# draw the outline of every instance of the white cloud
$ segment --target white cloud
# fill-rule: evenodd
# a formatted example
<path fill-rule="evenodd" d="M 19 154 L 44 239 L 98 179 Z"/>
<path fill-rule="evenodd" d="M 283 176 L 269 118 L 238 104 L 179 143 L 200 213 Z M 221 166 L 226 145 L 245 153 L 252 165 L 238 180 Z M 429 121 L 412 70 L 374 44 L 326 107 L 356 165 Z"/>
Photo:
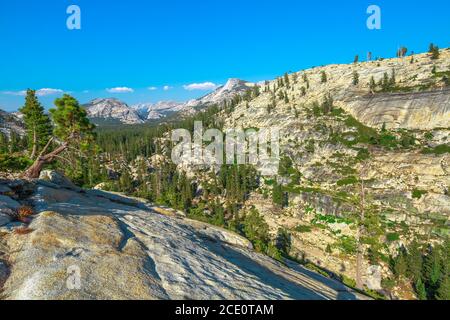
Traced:
<path fill-rule="evenodd" d="M 46 96 L 50 95 L 59 94 L 63 93 L 64 91 L 60 89 L 47 88 L 43 88 L 36 91 L 36 95 L 39 96 Z"/>
<path fill-rule="evenodd" d="M 163 87 L 164 91 L 168 91 L 169 90 L 173 88 L 167 85 Z"/>
<path fill-rule="evenodd" d="M 27 91 L 2 91 L 1 93 L 5 95 L 24 96 L 25 96 L 26 92 Z"/>
<path fill-rule="evenodd" d="M 153 91 L 157 90 L 157 87 L 151 86 L 153 87 L 148 87 L 148 90 Z"/>
<path fill-rule="evenodd" d="M 36 95 L 39 96 L 46 96 L 50 95 L 59 94 L 63 93 L 64 91 L 60 89 L 46 88 L 41 88 L 43 89 L 36 90 Z M 20 96 L 25 96 L 26 94 L 26 90 L 21 90 L 23 91 L 3 91 L 2 94 Z"/>
<path fill-rule="evenodd" d="M 114 87 L 116 88 L 112 88 L 106 89 L 107 92 L 112 93 L 132 93 L 135 91 L 131 88 L 125 87 Z"/>
<path fill-rule="evenodd" d="M 195 83 L 187 85 L 185 85 L 182 87 L 186 90 L 192 91 L 195 90 L 209 90 L 216 89 L 217 87 L 217 85 L 211 82 L 205 82 L 203 83 Z"/>

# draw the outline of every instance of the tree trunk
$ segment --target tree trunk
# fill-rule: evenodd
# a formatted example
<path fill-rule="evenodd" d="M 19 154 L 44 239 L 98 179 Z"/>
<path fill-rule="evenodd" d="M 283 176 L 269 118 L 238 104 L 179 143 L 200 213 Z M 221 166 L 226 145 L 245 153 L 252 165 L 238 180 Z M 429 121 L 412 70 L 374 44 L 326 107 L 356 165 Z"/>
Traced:
<path fill-rule="evenodd" d="M 41 172 L 44 166 L 45 165 L 50 163 L 54 161 L 58 156 L 60 154 L 66 150 L 68 146 L 67 142 L 63 144 L 53 151 L 47 154 L 48 155 L 43 155 L 43 154 L 48 148 L 52 141 L 51 139 L 45 148 L 44 148 L 42 152 L 35 161 L 32 166 L 28 168 L 24 174 L 24 177 L 27 178 L 31 179 L 35 179 L 39 178 Z"/>
<path fill-rule="evenodd" d="M 33 135 L 33 145 L 32 152 L 30 157 L 33 161 L 35 159 L 37 151 L 37 137 L 36 128 L 34 128 Z"/>
<path fill-rule="evenodd" d="M 33 164 L 32 166 L 28 168 L 26 172 L 24 173 L 24 177 L 31 179 L 34 179 L 39 178 L 41 172 L 45 164 L 46 164 L 45 161 L 40 158 L 38 158 Z"/>

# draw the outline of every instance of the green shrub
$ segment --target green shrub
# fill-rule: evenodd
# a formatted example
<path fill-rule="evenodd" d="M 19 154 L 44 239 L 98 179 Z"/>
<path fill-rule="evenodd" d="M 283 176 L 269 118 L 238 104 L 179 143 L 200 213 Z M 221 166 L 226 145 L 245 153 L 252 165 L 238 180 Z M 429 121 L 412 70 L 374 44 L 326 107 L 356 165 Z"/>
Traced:
<path fill-rule="evenodd" d="M 422 198 L 423 195 L 427 194 L 427 191 L 423 190 L 415 189 L 412 192 L 412 196 L 414 199 L 418 199 Z"/>
<path fill-rule="evenodd" d="M 24 170 L 32 164 L 32 162 L 29 158 L 21 156 L 17 156 L 6 154 L 0 154 L 0 171 L 8 170 L 15 171 L 22 171 Z"/>
<path fill-rule="evenodd" d="M 376 140 L 372 140 L 372 143 L 380 145 L 387 148 L 395 148 L 397 145 L 397 141 L 396 137 L 386 132 L 378 136 L 378 137 Z"/>
<path fill-rule="evenodd" d="M 425 132 L 424 138 L 429 141 L 430 139 L 431 141 L 434 137 L 433 133 L 429 132 L 427 132 L 426 134 Z"/>
<path fill-rule="evenodd" d="M 401 138 L 400 143 L 402 147 L 407 149 L 410 148 L 415 145 L 416 141 L 415 137 L 412 135 L 408 133 L 403 133 Z"/>
<path fill-rule="evenodd" d="M 450 153 L 450 145 L 446 144 L 441 144 L 443 145 L 439 145 L 433 148 L 424 148 L 422 151 L 423 154 L 429 154 L 440 155 L 448 153 Z"/>
<path fill-rule="evenodd" d="M 340 238 L 337 244 L 337 247 L 343 252 L 347 254 L 356 254 L 357 248 L 357 243 L 355 238 L 354 237 L 344 236 Z"/>
<path fill-rule="evenodd" d="M 358 181 L 358 179 L 356 177 L 352 176 L 345 178 L 338 181 L 337 180 L 337 185 L 340 186 L 352 185 L 357 183 Z"/>
<path fill-rule="evenodd" d="M 366 160 L 370 158 L 370 153 L 368 149 L 364 148 L 360 149 L 359 148 L 358 153 L 356 159 L 360 161 L 362 161 Z"/>
<path fill-rule="evenodd" d="M 271 243 L 269 243 L 265 252 L 265 254 L 274 259 L 278 261 L 283 262 L 283 255 L 281 251 L 274 245 Z"/>
<path fill-rule="evenodd" d="M 308 233 L 312 231 L 312 230 L 311 226 L 302 225 L 298 225 L 298 226 L 294 228 L 294 231 L 301 233 Z"/>
<path fill-rule="evenodd" d="M 283 156 L 280 160 L 279 166 L 279 170 L 278 174 L 282 176 L 288 176 L 291 171 L 292 168 L 293 170 L 293 163 L 290 157 L 286 156 Z"/>
<path fill-rule="evenodd" d="M 400 238 L 399 234 L 397 233 L 388 233 L 386 236 L 387 241 L 390 242 L 398 241 Z"/>
<path fill-rule="evenodd" d="M 396 281 L 394 279 L 388 278 L 383 278 L 381 282 L 381 286 L 385 289 L 390 290 L 394 288 L 396 284 Z"/>
<path fill-rule="evenodd" d="M 348 115 L 346 120 L 345 121 L 346 126 L 350 128 L 356 128 L 358 133 L 357 142 L 356 140 L 354 144 L 359 143 L 369 143 L 375 137 L 377 137 L 377 133 L 375 129 L 369 127 L 364 125 L 353 117 L 349 115 Z"/>
<path fill-rule="evenodd" d="M 352 223 L 353 222 L 349 219 L 341 218 L 331 215 L 323 215 L 317 214 L 315 218 L 312 221 L 314 224 L 318 222 L 324 222 L 328 224 L 343 223 L 348 224 L 348 225 Z"/>
<path fill-rule="evenodd" d="M 349 287 L 354 288 L 356 287 L 356 282 L 355 280 L 348 277 L 344 275 L 341 275 L 341 280 L 343 284 Z"/>
<path fill-rule="evenodd" d="M 305 264 L 305 266 L 306 268 L 315 272 L 325 277 L 330 278 L 331 278 L 331 274 L 326 271 L 323 269 L 310 262 L 309 262 Z"/>

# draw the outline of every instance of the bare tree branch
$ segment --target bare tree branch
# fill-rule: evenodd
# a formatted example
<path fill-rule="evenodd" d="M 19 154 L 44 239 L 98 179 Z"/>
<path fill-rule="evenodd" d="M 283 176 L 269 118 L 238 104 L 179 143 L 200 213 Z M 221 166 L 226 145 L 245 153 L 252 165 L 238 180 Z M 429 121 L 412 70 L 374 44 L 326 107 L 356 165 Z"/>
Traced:
<path fill-rule="evenodd" d="M 40 153 L 38 157 L 39 158 L 41 158 L 47 151 L 47 150 L 50 146 L 53 141 L 54 141 L 54 137 L 51 137 L 43 149 Z"/>

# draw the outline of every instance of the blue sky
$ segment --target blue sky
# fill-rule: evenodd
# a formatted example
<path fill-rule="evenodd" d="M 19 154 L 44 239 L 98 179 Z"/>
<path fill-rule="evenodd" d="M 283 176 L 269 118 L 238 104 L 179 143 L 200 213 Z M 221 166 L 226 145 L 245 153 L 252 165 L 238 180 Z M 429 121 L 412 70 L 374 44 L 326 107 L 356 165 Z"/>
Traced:
<path fill-rule="evenodd" d="M 195 83 L 224 84 L 228 78 L 235 77 L 253 81 L 271 79 L 288 71 L 296 71 L 317 65 L 352 62 L 355 54 L 365 57 L 369 50 L 375 56 L 392 57 L 400 44 L 416 52 L 425 52 L 431 41 L 442 47 L 449 47 L 450 5 L 449 0 L 384 0 L 310 1 L 286 0 L 268 1 L 264 0 L 190 1 L 162 0 L 158 1 L 146 0 L 109 1 L 103 0 L 17 0 L 0 2 L 0 107 L 9 111 L 15 110 L 24 103 L 20 92 L 26 88 L 53 89 L 40 91 L 43 103 L 48 107 L 62 91 L 71 93 L 83 103 L 97 97 L 116 97 L 130 104 L 163 100 L 184 100 L 204 95 L 208 90 L 187 90 L 186 86 Z M 382 30 L 370 30 L 366 27 L 367 7 L 372 4 L 379 5 L 382 15 Z M 81 8 L 81 30 L 67 30 L 67 7 L 74 4 Z M 110 92 L 106 90 L 121 87 L 132 88 L 133 92 Z"/>

